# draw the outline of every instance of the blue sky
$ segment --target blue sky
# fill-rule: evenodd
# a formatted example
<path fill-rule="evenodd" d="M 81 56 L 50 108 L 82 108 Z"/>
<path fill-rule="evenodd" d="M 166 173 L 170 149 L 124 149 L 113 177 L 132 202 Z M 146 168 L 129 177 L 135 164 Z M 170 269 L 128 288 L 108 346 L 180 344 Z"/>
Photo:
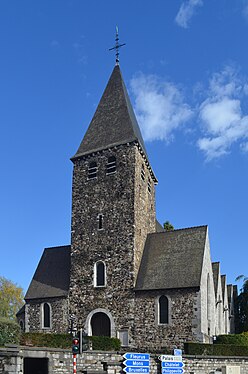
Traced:
<path fill-rule="evenodd" d="M 158 0 L 154 1 L 142 0 L 109 1 L 51 0 L 34 1 L 2 0 L 0 4 L 0 32 L 1 48 L 0 71 L 0 114 L 1 134 L 0 141 L 1 175 L 0 211 L 1 243 L 0 274 L 14 281 L 26 290 L 41 256 L 43 248 L 70 243 L 71 195 L 72 164 L 70 159 L 75 153 L 91 119 L 114 66 L 115 55 L 107 50 L 114 45 L 115 25 L 119 25 L 120 41 L 127 44 L 121 49 L 120 65 L 146 144 L 152 166 L 159 180 L 157 188 L 157 216 L 161 223 L 170 220 L 178 228 L 209 224 L 212 261 L 220 261 L 222 274 L 227 274 L 228 283 L 232 283 L 239 274 L 248 274 L 247 198 L 248 184 L 248 52 L 247 47 L 248 25 L 248 0 Z"/>

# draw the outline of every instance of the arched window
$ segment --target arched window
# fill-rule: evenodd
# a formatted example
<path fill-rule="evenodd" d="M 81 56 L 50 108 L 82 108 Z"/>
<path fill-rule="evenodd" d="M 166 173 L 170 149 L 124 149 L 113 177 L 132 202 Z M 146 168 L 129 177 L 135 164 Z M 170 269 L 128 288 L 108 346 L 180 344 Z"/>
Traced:
<path fill-rule="evenodd" d="M 23 320 L 20 320 L 19 323 L 21 330 L 22 331 L 24 331 L 24 324 Z"/>
<path fill-rule="evenodd" d="M 159 324 L 168 324 L 169 322 L 169 304 L 167 296 L 161 295 L 158 301 L 159 307 Z"/>
<path fill-rule="evenodd" d="M 105 270 L 105 266 L 104 262 L 100 261 L 98 261 L 95 265 L 95 271 L 94 282 L 96 287 L 101 287 L 105 286 L 106 278 Z"/>
<path fill-rule="evenodd" d="M 43 306 L 43 328 L 51 328 L 51 307 L 48 303 L 44 303 Z"/>
<path fill-rule="evenodd" d="M 108 159 L 108 161 L 106 167 L 106 175 L 111 174 L 116 172 L 116 157 L 114 156 L 110 156 Z"/>
<path fill-rule="evenodd" d="M 97 163 L 94 161 L 93 161 L 89 164 L 88 171 L 88 177 L 89 181 L 90 179 L 94 179 L 97 178 Z"/>

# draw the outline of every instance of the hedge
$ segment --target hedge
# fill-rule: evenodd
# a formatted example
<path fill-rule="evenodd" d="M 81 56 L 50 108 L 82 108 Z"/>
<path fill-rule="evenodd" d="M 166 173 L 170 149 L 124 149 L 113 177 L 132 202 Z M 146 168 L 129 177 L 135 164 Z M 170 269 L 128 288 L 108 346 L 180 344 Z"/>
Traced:
<path fill-rule="evenodd" d="M 44 333 L 22 333 L 20 341 L 20 344 L 23 345 L 28 346 L 45 347 L 60 348 L 67 349 L 71 348 L 72 344 L 72 339 L 71 335 L 67 334 Z"/>
<path fill-rule="evenodd" d="M 189 343 L 184 343 L 184 350 L 185 354 L 193 355 L 218 356 L 248 356 L 248 346 L 241 345 L 221 344 L 209 344 L 195 343 L 187 342 Z"/>
<path fill-rule="evenodd" d="M 89 336 L 88 338 L 91 343 L 92 341 L 92 348 L 93 350 L 108 351 L 116 351 L 120 350 L 121 346 L 121 343 L 119 339 L 117 338 L 113 338 L 102 336 Z"/>
<path fill-rule="evenodd" d="M 217 336 L 215 343 L 216 344 L 227 344 L 243 346 L 248 346 L 248 333 L 240 333 L 242 334 L 237 334 L 221 335 Z"/>
<path fill-rule="evenodd" d="M 19 325 L 14 321 L 10 320 L 6 318 L 0 317 L 0 346 L 4 346 L 6 344 L 19 344 L 21 331 Z"/>
<path fill-rule="evenodd" d="M 68 334 L 39 333 L 22 333 L 20 343 L 22 345 L 28 346 L 45 347 L 68 349 L 72 348 L 72 336 Z M 101 336 L 88 336 L 89 344 L 91 341 L 92 349 L 95 350 L 107 351 L 111 350 L 118 351 L 121 346 L 120 340 L 116 338 L 113 338 Z"/>

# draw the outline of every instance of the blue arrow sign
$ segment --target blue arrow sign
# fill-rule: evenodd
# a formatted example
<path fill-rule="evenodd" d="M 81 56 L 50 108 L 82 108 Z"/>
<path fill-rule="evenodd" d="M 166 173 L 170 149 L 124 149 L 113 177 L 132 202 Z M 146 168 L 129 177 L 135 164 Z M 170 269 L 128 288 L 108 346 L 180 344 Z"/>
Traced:
<path fill-rule="evenodd" d="M 149 360 L 126 360 L 123 362 L 126 366 L 137 367 L 149 366 L 150 364 Z"/>
<path fill-rule="evenodd" d="M 149 373 L 149 367 L 132 367 L 128 366 L 123 369 L 123 371 L 127 373 L 140 374 L 145 374 Z"/>
<path fill-rule="evenodd" d="M 136 353 L 127 353 L 122 356 L 127 360 L 129 359 L 136 360 L 149 360 L 150 358 L 150 354 Z"/>
<path fill-rule="evenodd" d="M 184 366 L 184 363 L 183 362 L 169 361 L 166 361 L 162 362 L 162 368 L 173 367 L 171 368 L 176 368 L 180 367 L 179 368 Z"/>
<path fill-rule="evenodd" d="M 167 367 L 169 368 L 163 368 L 162 370 L 162 374 L 180 374 L 184 373 L 184 370 L 181 368 L 176 368 L 170 367 L 172 368 Z"/>

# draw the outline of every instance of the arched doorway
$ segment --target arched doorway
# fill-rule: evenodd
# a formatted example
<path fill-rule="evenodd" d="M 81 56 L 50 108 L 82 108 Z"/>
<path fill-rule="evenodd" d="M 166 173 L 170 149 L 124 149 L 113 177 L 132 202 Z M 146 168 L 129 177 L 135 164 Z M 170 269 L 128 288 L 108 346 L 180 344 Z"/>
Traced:
<path fill-rule="evenodd" d="M 106 313 L 100 312 L 96 312 L 91 318 L 91 324 L 92 336 L 111 336 L 111 323 L 109 318 Z"/>

